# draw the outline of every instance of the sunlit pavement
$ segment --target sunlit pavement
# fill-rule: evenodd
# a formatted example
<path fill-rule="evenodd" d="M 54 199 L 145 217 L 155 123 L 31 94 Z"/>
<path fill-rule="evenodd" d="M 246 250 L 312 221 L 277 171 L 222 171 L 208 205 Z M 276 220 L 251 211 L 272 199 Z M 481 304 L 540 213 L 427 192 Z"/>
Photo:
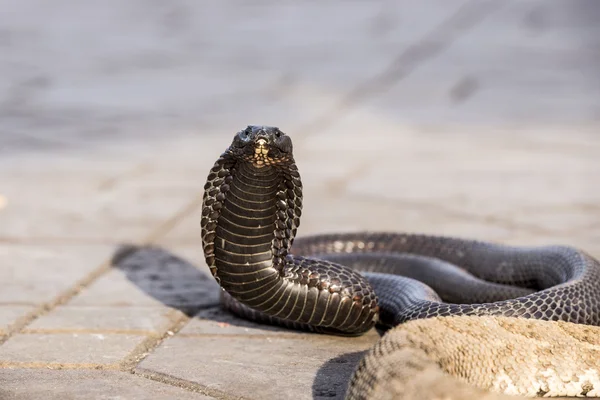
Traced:
<path fill-rule="evenodd" d="M 364 351 L 378 339 L 375 331 L 357 339 L 305 334 L 252 324 L 233 318 L 219 309 L 218 289 L 204 264 L 200 242 L 200 195 L 208 170 L 238 129 L 250 124 L 277 125 L 292 137 L 305 188 L 305 208 L 299 234 L 357 230 L 391 230 L 453 235 L 521 245 L 570 244 L 600 258 L 600 56 L 600 1 L 539 1 L 301 2 L 262 1 L 72 2 L 66 0 L 15 2 L 3 0 L 0 33 L 0 225 L 0 399 L 120 398 L 125 399 L 341 398 L 351 372 Z M 149 245 L 136 252 L 116 251 L 126 244 Z"/>

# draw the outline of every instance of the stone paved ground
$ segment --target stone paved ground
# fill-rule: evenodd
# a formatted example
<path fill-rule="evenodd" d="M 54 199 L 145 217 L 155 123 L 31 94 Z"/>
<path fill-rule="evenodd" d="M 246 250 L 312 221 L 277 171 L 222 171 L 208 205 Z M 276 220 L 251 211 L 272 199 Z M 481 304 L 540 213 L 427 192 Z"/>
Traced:
<path fill-rule="evenodd" d="M 199 232 L 200 195 L 206 172 L 237 130 L 249 123 L 277 125 L 292 135 L 307 192 L 301 234 L 364 229 L 437 233 L 519 244 L 571 243 L 600 258 L 600 27 L 600 3 L 592 0 L 470 1 L 465 0 L 312 2 L 255 1 L 84 2 L 31 0 L 20 2 L 1 0 L 0 5 L 0 239 L 0 399 L 134 399 L 341 398 L 347 379 L 362 352 L 378 339 L 374 332 L 359 338 L 341 338 L 297 333 L 243 322 L 219 311 L 217 289 L 202 260 Z M 137 253 L 126 253 L 130 244 L 147 246 Z"/>

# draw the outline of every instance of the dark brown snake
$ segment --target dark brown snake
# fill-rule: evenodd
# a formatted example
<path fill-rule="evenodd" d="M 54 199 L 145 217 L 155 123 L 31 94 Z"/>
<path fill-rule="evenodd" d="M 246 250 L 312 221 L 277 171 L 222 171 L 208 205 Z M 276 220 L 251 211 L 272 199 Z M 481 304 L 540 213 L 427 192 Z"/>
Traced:
<path fill-rule="evenodd" d="M 349 335 L 361 334 L 376 325 L 385 329 L 409 320 L 441 316 L 504 316 L 600 325 L 600 263 L 582 251 L 564 246 L 522 248 L 456 238 L 394 233 L 351 233 L 314 236 L 294 240 L 300 223 L 302 204 L 302 183 L 293 156 L 291 139 L 276 127 L 249 126 L 236 134 L 233 141 L 212 167 L 205 186 L 201 223 L 204 255 L 213 275 L 224 290 L 224 304 L 234 313 L 253 320 L 313 331 Z"/>

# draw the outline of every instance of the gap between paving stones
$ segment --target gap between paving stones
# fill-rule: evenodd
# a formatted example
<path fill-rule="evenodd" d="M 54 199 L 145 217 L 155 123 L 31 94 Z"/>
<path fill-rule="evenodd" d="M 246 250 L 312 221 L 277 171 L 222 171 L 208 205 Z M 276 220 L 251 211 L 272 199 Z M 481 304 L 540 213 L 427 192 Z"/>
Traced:
<path fill-rule="evenodd" d="M 150 351 L 162 343 L 167 337 L 175 335 L 190 319 L 184 314 L 177 310 L 172 310 L 171 315 L 169 315 L 170 323 L 168 327 L 161 333 L 139 330 L 110 330 L 88 329 L 24 329 L 19 334 L 84 334 L 88 333 L 93 334 L 123 334 L 147 336 L 147 337 L 130 352 L 120 363 L 112 364 L 78 363 L 56 363 L 34 362 L 0 362 L 0 368 L 30 368 L 34 369 L 38 368 L 61 369 L 99 369 L 120 370 L 129 372 L 133 372 L 133 368 L 148 355 Z"/>
<path fill-rule="evenodd" d="M 155 372 L 135 369 L 136 366 L 167 338 L 176 334 L 189 322 L 190 318 L 178 310 L 174 310 L 170 316 L 171 324 L 160 334 L 146 332 L 147 337 L 130 352 L 121 362 L 116 364 L 70 363 L 20 362 L 0 362 L 0 369 L 15 368 L 33 369 L 98 370 L 116 370 L 130 373 L 137 376 L 205 395 L 225 400 L 240 399 L 244 397 L 230 395 L 198 384 Z M 0 332 L 0 345 L 17 333 L 36 333 L 41 330 L 28 330 L 27 328 L 33 321 L 57 307 L 66 303 L 111 269 L 113 256 L 70 288 L 66 290 L 50 302 L 42 304 L 33 311 L 21 318 L 4 332 Z M 170 231 L 186 217 L 193 213 L 202 203 L 202 197 L 196 197 L 193 201 L 162 224 L 141 241 L 141 245 L 150 245 L 155 243 Z M 60 333 L 79 333 L 79 330 L 66 330 Z M 121 253 L 121 258 L 128 255 Z M 92 330 L 96 333 L 101 333 L 100 331 Z M 132 333 L 128 331 L 118 333 Z"/>
<path fill-rule="evenodd" d="M 242 400 L 249 399 L 241 395 L 230 395 L 220 391 L 198 383 L 179 378 L 166 374 L 139 368 L 133 374 L 141 377 L 172 386 L 181 388 L 208 396 L 223 400 Z"/>
<path fill-rule="evenodd" d="M 174 314 L 171 326 L 164 331 L 161 335 L 153 335 L 148 337 L 135 347 L 133 351 L 120 363 L 122 369 L 134 373 L 135 366 L 138 364 L 146 357 L 168 337 L 173 336 L 177 333 L 189 322 L 190 318 L 181 312 L 177 310 Z"/>
<path fill-rule="evenodd" d="M 164 333 L 172 332 L 178 325 L 184 315 L 182 312 L 176 309 L 171 309 L 166 317 L 169 321 L 168 327 L 162 330 L 162 334 L 152 330 L 134 329 L 101 329 L 79 328 L 25 328 L 19 333 L 22 334 L 106 334 L 129 335 L 134 335 L 152 337 L 163 337 Z M 144 307 L 137 306 L 137 308 L 143 309 Z M 120 306 L 115 306 L 112 308 L 117 308 Z M 147 308 L 154 307 L 155 306 L 150 306 Z"/>
<path fill-rule="evenodd" d="M 506 2 L 492 0 L 488 1 L 472 0 L 461 5 L 456 12 L 437 26 L 417 42 L 409 46 L 403 51 L 381 72 L 360 82 L 346 93 L 337 103 L 315 118 L 301 125 L 298 130 L 310 132 L 305 136 L 309 135 L 314 131 L 322 131 L 331 125 L 353 107 L 370 98 L 385 91 L 401 80 L 408 76 L 422 64 L 449 48 L 456 39 L 473 28 L 486 17 Z"/>
<path fill-rule="evenodd" d="M 0 346 L 13 335 L 22 331 L 35 320 L 41 316 L 49 312 L 58 306 L 66 303 L 99 278 L 111 269 L 111 257 L 92 272 L 52 300 L 39 306 L 31 312 L 17 320 L 15 323 L 8 327 L 0 338 Z M 201 205 L 202 201 L 202 197 L 195 197 L 191 203 L 184 207 L 173 216 L 162 224 L 141 241 L 143 245 L 153 244 L 160 238 L 166 234 Z"/>

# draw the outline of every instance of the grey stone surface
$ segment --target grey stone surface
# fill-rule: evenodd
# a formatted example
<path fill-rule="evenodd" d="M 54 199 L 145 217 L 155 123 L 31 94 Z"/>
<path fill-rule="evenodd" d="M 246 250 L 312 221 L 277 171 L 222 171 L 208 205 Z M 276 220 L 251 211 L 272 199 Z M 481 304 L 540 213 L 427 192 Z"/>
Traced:
<path fill-rule="evenodd" d="M 424 63 L 406 79 L 366 102 L 371 109 L 391 116 L 396 122 L 411 122 L 420 125 L 445 125 L 456 123 L 491 125 L 519 125 L 540 126 L 597 123 L 600 100 L 598 93 L 598 49 L 600 28 L 596 22 L 600 12 L 600 5 L 592 0 L 553 0 L 549 1 L 507 2 L 495 2 L 496 6 L 465 34 L 456 37 L 453 43 L 430 62 Z"/>
<path fill-rule="evenodd" d="M 110 252 L 110 246 L 88 244 L 86 245 L 69 246 L 61 244 L 22 244 L 12 245 L 0 242 L 0 280 L 2 287 L 0 291 L 0 304 L 37 304 L 50 301 L 84 277 L 108 259 Z"/>
<path fill-rule="evenodd" d="M 80 174 L 73 175 L 67 171 L 47 172 L 39 177 L 37 171 L 23 172 L 9 178 L 3 179 L 3 193 L 10 202 L 9 206 L 0 215 L 0 233 L 1 237 L 26 238 L 46 238 L 61 240 L 116 243 L 134 238 L 141 238 L 166 219 L 172 215 L 173 211 L 184 206 L 194 194 L 198 192 L 198 188 L 190 185 L 185 186 L 165 180 L 157 182 L 146 181 L 143 176 L 135 176 L 137 172 L 143 172 L 143 164 L 133 164 L 132 166 L 112 176 L 107 174 L 102 178 Z M 22 182 L 35 180 L 37 184 L 24 186 Z M 130 172 L 134 177 L 127 177 Z M 28 215 L 26 219 L 19 216 Z"/>
<path fill-rule="evenodd" d="M 121 306 L 111 307 L 89 306 L 61 306 L 38 318 L 26 328 L 24 332 L 50 332 L 73 331 L 123 332 L 145 334 L 160 334 L 169 328 L 173 323 L 176 312 L 168 307 L 129 307 Z"/>
<path fill-rule="evenodd" d="M 8 327 L 14 323 L 17 319 L 22 317 L 35 309 L 31 306 L 11 305 L 0 305 L 0 335 L 4 333 Z"/>
<path fill-rule="evenodd" d="M 204 257 L 202 249 L 198 241 L 201 216 L 201 208 L 199 207 L 192 212 L 172 230 L 160 239 L 160 244 L 171 248 L 175 248 L 179 251 L 185 251 L 185 258 L 196 264 L 201 264 L 196 261 L 202 261 Z M 197 176 L 201 176 L 208 175 L 209 168 L 213 165 L 209 165 L 205 171 L 200 172 Z M 206 275 L 210 274 L 208 267 L 202 270 Z"/>
<path fill-rule="evenodd" d="M 226 312 L 220 306 L 202 310 L 182 329 L 178 333 L 179 337 L 187 337 L 207 335 L 259 335 L 296 334 L 303 335 L 300 332 L 269 325 L 255 323 L 235 317 L 231 314 Z"/>
<path fill-rule="evenodd" d="M 572 244 L 600 258 L 600 162 L 600 112 L 599 3 L 592 0 L 471 1 L 465 0 L 313 2 L 196 2 L 192 0 L 77 3 L 65 0 L 0 1 L 3 17 L 0 26 L 0 223 L 0 387 L 2 395 L 24 399 L 47 398 L 198 398 L 200 389 L 217 398 L 339 398 L 357 360 L 376 338 L 374 332 L 359 339 L 324 337 L 243 322 L 217 307 L 219 292 L 204 263 L 200 245 L 198 197 L 209 169 L 239 128 L 252 123 L 277 125 L 292 135 L 306 194 L 300 234 L 354 230 L 389 230 L 454 235 L 521 245 Z M 93 274 L 121 245 L 149 240 L 157 246 L 118 260 L 106 274 Z M 54 371 L 47 368 L 133 368 L 141 360 L 136 376 L 115 371 Z M 39 315 L 27 326 L 14 325 L 33 309 Z M 3 344 L 7 325 L 13 334 Z M 71 291 L 83 278 L 85 285 Z"/>
<path fill-rule="evenodd" d="M 594 228 L 562 234 L 542 233 L 533 234 L 535 233 L 522 232 L 516 233 L 510 237 L 503 240 L 504 243 L 516 245 L 547 246 L 545 245 L 568 244 L 585 251 L 597 259 L 600 258 L 600 229 Z"/>
<path fill-rule="evenodd" d="M 210 399 L 210 397 L 136 376 L 129 373 L 110 371 L 43 370 L 21 369 L 4 370 L 0 376 L 0 400 L 32 400 L 39 399 L 58 400 L 117 399 L 121 400 L 138 399 L 146 399 L 169 400 L 175 399 L 188 400 L 196 400 Z"/>
<path fill-rule="evenodd" d="M 203 385 L 226 393 L 230 396 L 242 395 L 252 399 L 274 398 L 283 399 L 310 399 L 323 397 L 342 398 L 351 372 L 360 358 L 356 353 L 365 351 L 373 345 L 379 336 L 372 331 L 362 337 L 354 338 L 331 337 L 307 334 L 296 337 L 283 337 L 276 335 L 247 335 L 243 336 L 213 335 L 201 337 L 174 337 L 167 340 L 151 355 L 140 364 L 138 369 L 156 371 Z M 327 368 L 328 361 L 337 364 L 337 368 Z"/>
<path fill-rule="evenodd" d="M 475 214 L 479 214 L 478 210 L 484 210 L 489 215 L 500 215 L 522 207 L 560 207 L 578 200 L 585 204 L 597 204 L 600 200 L 600 195 L 593 189 L 589 188 L 589 180 L 594 174 L 591 169 L 595 168 L 594 163 L 590 164 L 590 174 L 564 174 L 558 166 L 555 171 L 541 172 L 506 173 L 502 172 L 494 174 L 487 173 L 483 175 L 475 169 L 471 172 L 451 171 L 447 170 L 433 173 L 442 179 L 435 185 L 428 185 L 432 176 L 425 173 L 420 173 L 399 175 L 390 173 L 381 173 L 380 171 L 390 170 L 381 165 L 363 178 L 352 183 L 352 189 L 365 193 L 371 192 L 375 194 L 382 183 L 392 180 L 406 182 L 404 187 L 410 187 L 410 190 L 402 190 L 402 184 L 389 191 L 383 196 L 395 197 L 416 202 L 426 202 L 439 201 L 456 210 L 468 210 Z M 480 188 L 477 195 L 472 194 L 475 187 Z M 549 175 L 554 176 L 551 181 L 544 179 Z M 535 192 L 538 196 L 527 196 Z"/>
<path fill-rule="evenodd" d="M 71 305 L 118 306 L 154 306 L 165 305 L 178 308 L 191 310 L 214 305 L 219 301 L 216 281 L 212 277 L 198 268 L 193 264 L 158 246 L 141 247 L 130 254 L 115 262 L 113 268 L 105 275 L 101 277 L 70 302 Z"/>
<path fill-rule="evenodd" d="M 162 305 L 161 301 L 149 295 L 142 289 L 133 282 L 127 278 L 123 272 L 113 269 L 93 283 L 87 288 L 69 302 L 69 305 L 76 306 L 94 306 L 117 307 L 159 307 Z"/>
<path fill-rule="evenodd" d="M 141 335 L 94 333 L 70 333 L 42 334 L 30 333 L 28 334 L 18 334 L 12 337 L 0 347 L 0 364 L 12 365 L 24 363 L 32 363 L 38 367 L 47 364 L 74 364 L 115 365 L 122 361 L 139 344 L 146 338 Z"/>

